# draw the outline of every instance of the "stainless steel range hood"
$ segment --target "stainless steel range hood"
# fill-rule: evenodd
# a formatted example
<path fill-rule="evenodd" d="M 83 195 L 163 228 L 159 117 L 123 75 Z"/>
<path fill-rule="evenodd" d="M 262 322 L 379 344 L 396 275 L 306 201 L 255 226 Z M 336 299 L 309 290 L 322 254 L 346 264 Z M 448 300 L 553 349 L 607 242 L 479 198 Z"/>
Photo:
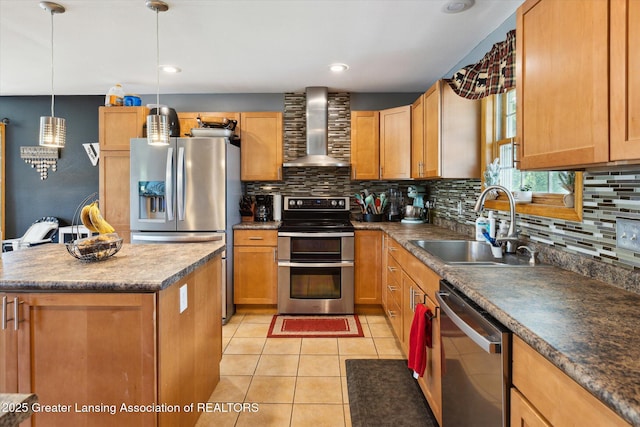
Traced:
<path fill-rule="evenodd" d="M 306 156 L 297 159 L 283 164 L 284 167 L 348 167 L 351 165 L 346 161 L 336 159 L 328 155 L 328 89 L 325 87 L 307 87 L 306 92 Z"/>

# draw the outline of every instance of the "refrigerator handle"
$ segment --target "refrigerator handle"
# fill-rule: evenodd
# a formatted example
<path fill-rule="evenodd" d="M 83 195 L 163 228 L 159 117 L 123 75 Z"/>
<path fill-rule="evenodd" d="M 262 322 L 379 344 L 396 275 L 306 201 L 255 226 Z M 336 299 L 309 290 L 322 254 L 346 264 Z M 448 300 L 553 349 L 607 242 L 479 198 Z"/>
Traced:
<path fill-rule="evenodd" d="M 167 153 L 166 165 L 165 180 L 166 198 L 165 202 L 166 204 L 167 220 L 171 221 L 174 219 L 173 202 L 174 202 L 173 189 L 173 148 L 169 146 Z"/>
<path fill-rule="evenodd" d="M 184 220 L 185 190 L 185 150 L 182 146 L 178 148 L 177 182 L 176 186 L 177 196 L 177 213 L 179 222 Z"/>

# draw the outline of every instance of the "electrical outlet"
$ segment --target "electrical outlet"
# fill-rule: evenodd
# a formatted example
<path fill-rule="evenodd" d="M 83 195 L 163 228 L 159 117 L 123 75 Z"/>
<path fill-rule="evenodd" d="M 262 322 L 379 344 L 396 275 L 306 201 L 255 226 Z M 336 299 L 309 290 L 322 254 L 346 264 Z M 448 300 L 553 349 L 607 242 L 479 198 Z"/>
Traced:
<path fill-rule="evenodd" d="M 630 250 L 636 252 L 640 252 L 640 221 L 625 219 L 617 219 L 616 224 L 616 243 L 618 248 Z"/>
<path fill-rule="evenodd" d="M 178 312 L 183 313 L 188 307 L 188 299 L 187 284 L 185 284 L 179 288 L 179 297 L 180 301 L 179 303 L 180 307 L 180 311 Z"/>

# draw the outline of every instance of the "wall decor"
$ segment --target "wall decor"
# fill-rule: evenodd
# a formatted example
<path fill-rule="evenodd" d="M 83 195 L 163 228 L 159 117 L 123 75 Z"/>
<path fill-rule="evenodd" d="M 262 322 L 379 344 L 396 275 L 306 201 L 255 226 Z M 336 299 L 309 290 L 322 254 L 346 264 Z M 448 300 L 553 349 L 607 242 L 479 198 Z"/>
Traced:
<path fill-rule="evenodd" d="M 59 157 L 59 148 L 36 146 L 20 146 L 20 157 L 33 168 L 35 168 L 40 174 L 40 179 L 43 180 L 47 179 L 48 175 L 48 170 L 57 171 L 57 160 Z"/>

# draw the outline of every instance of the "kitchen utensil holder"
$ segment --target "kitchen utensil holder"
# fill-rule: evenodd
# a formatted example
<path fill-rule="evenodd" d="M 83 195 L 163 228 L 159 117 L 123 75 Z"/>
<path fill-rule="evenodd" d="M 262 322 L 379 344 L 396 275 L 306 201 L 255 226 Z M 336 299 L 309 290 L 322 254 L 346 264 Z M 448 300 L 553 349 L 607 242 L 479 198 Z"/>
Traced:
<path fill-rule="evenodd" d="M 384 214 L 363 214 L 362 217 L 362 221 L 365 222 L 382 222 L 384 218 Z"/>

